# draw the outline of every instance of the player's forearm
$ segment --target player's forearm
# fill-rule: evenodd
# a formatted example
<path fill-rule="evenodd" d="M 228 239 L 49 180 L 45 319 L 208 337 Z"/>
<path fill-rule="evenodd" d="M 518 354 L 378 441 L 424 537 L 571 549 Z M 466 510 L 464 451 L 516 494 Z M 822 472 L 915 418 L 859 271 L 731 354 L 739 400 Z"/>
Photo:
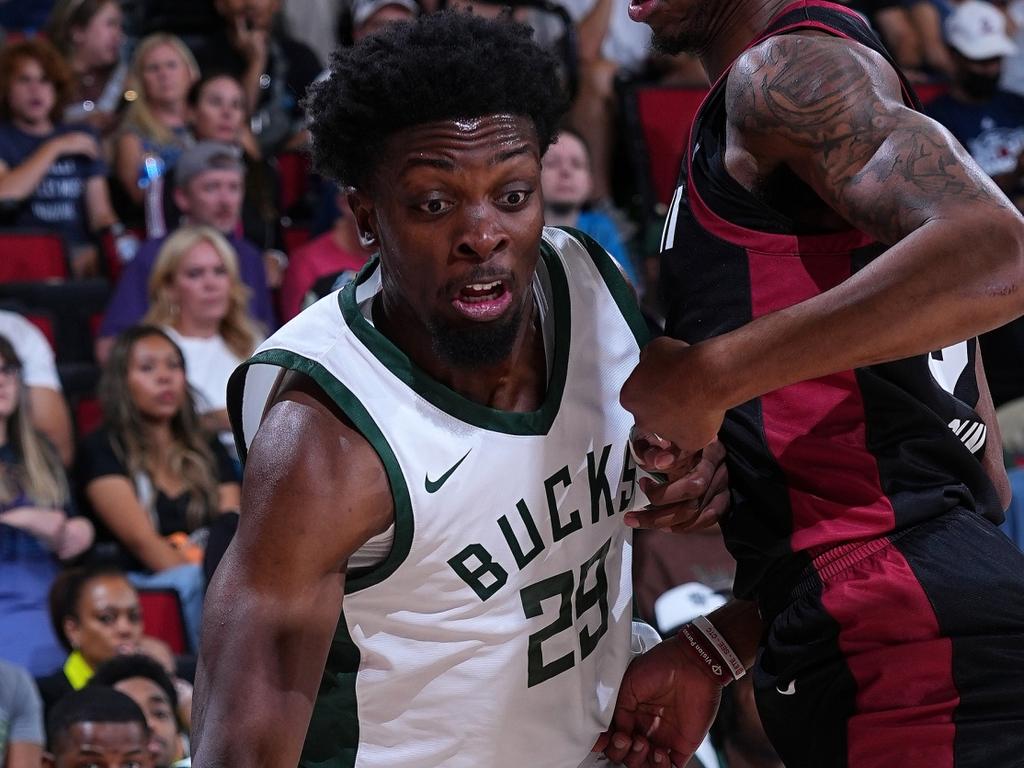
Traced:
<path fill-rule="evenodd" d="M 841 371 L 899 359 L 943 348 L 1003 324 L 1024 312 L 1024 219 L 1014 212 L 988 213 L 986 220 L 939 220 L 922 227 L 843 283 L 806 301 L 765 316 L 737 330 L 699 345 L 727 409 L 789 384 Z"/>
<path fill-rule="evenodd" d="M 229 765 L 233 768 L 293 768 L 298 762 L 338 613 L 321 609 L 314 617 L 307 609 L 311 601 L 298 596 L 290 600 L 277 600 L 226 575 L 237 572 L 227 558 L 220 567 L 207 595 L 202 644 L 193 699 L 193 767 L 206 768 Z"/>

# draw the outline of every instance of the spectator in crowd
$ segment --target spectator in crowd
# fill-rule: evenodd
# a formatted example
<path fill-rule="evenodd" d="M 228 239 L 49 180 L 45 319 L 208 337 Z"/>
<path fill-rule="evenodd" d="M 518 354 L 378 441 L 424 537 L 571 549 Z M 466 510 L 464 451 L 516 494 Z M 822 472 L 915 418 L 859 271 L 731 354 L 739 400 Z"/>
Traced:
<path fill-rule="evenodd" d="M 999 8 L 983 0 L 966 0 L 949 15 L 946 24 L 946 37 L 953 56 L 955 71 L 948 93 L 932 101 L 927 107 L 928 114 L 947 128 L 970 153 L 975 162 L 1012 198 L 1018 192 L 1022 174 L 1022 153 L 1024 149 L 1024 97 L 1000 89 L 999 85 L 1004 57 L 1015 52 L 1017 48 L 1008 35 L 1006 18 Z"/>
<path fill-rule="evenodd" d="M 964 0 L 946 20 L 946 36 L 955 64 L 955 74 L 948 93 L 927 105 L 928 114 L 946 127 L 969 152 L 977 163 L 1020 208 L 1023 201 L 1021 183 L 1024 171 L 1024 97 L 1001 89 L 999 85 L 1004 57 L 1016 52 L 1016 46 L 1009 37 L 1005 15 L 995 5 L 979 0 Z M 1024 320 L 1018 319 L 980 336 L 984 365 L 994 403 L 998 407 L 1024 396 L 1024 368 L 1020 363 L 1024 348 Z M 1008 424 L 1007 436 L 1018 431 Z"/>
<path fill-rule="evenodd" d="M 634 286 L 639 286 L 635 268 L 613 220 L 604 212 L 597 210 L 584 210 L 593 189 L 593 180 L 590 155 L 586 144 L 580 134 L 570 129 L 563 128 L 559 133 L 557 140 L 547 149 L 542 161 L 541 181 L 545 207 L 545 223 L 550 226 L 567 226 L 576 228 L 589 235 L 611 254 L 624 270 Z"/>
<path fill-rule="evenodd" d="M 361 268 L 371 250 L 360 241 L 354 219 L 345 194 L 341 191 L 336 191 L 335 198 L 338 214 L 330 230 L 300 247 L 292 253 L 281 286 L 280 303 L 283 320 L 291 319 L 302 309 L 304 299 L 318 279 L 328 275 L 346 271 L 354 272 Z"/>
<path fill-rule="evenodd" d="M 1000 88 L 1024 96 L 1024 49 L 1024 5 L 1024 0 L 1009 0 L 1005 5 L 1005 11 L 1008 21 L 1008 30 L 1017 49 L 1015 53 L 1007 55 L 1004 59 Z"/>
<path fill-rule="evenodd" d="M 189 385 L 196 398 L 196 407 L 205 429 L 218 433 L 225 446 L 234 446 L 226 406 L 227 381 L 231 374 L 253 351 L 264 335 L 247 312 L 247 291 L 239 276 L 236 255 L 227 240 L 213 227 L 183 227 L 164 242 L 149 279 L 150 308 L 142 322 L 162 327 L 182 351 Z"/>
<path fill-rule="evenodd" d="M 152 756 L 148 749 L 149 734 L 144 713 L 130 697 L 111 688 L 97 686 L 71 693 L 55 707 L 47 721 L 48 751 L 42 764 L 47 768 L 80 768 L 84 766 L 107 768 L 154 768 Z"/>
<path fill-rule="evenodd" d="M 182 729 L 183 733 L 188 734 L 191 728 L 193 686 L 190 680 L 194 678 L 195 670 L 194 657 L 186 657 L 183 670 L 179 674 L 179 663 L 169 645 L 161 639 L 147 635 L 142 638 L 140 645 L 140 653 L 157 662 L 173 683 L 177 702 L 177 716 Z M 189 675 L 189 679 L 184 679 L 183 674 Z M 207 553 L 211 545 L 207 544 Z"/>
<path fill-rule="evenodd" d="M 110 565 L 98 565 L 62 571 L 52 585 L 49 597 L 50 617 L 55 631 L 68 654 L 62 667 L 48 676 L 36 679 L 47 711 L 66 694 L 84 687 L 100 664 L 116 655 L 137 653 L 142 635 L 142 615 L 137 592 L 124 573 Z"/>
<path fill-rule="evenodd" d="M 281 0 L 215 0 L 214 5 L 224 23 L 196 46 L 196 57 L 203 71 L 231 72 L 243 83 L 247 103 L 252 111 L 252 130 L 266 156 L 302 146 L 306 143 L 305 119 L 299 103 L 310 83 L 321 73 L 322 65 L 309 47 L 286 34 L 278 18 Z"/>
<path fill-rule="evenodd" d="M 602 208 L 610 208 L 616 192 L 612 178 L 619 99 L 616 82 L 624 78 L 634 77 L 674 84 L 706 86 L 706 79 L 695 59 L 685 55 L 671 57 L 652 52 L 650 30 L 645 25 L 633 23 L 628 16 L 628 4 L 611 0 L 563 0 L 558 4 L 565 7 L 577 28 L 579 76 L 579 86 L 570 111 L 569 121 L 587 143 L 591 156 L 593 183 L 592 199 Z M 555 37 L 565 33 L 560 27 L 552 29 L 552 14 L 545 14 L 547 23 L 540 27 L 539 41 L 550 47 L 555 44 Z"/>
<path fill-rule="evenodd" d="M 222 511 L 238 509 L 239 489 L 234 465 L 217 439 L 210 440 L 200 426 L 186 382 L 185 362 L 180 348 L 159 328 L 138 325 L 119 336 L 103 369 L 98 392 L 104 415 L 103 426 L 85 440 L 78 454 L 77 476 L 97 528 L 98 555 L 114 558 L 140 587 L 172 587 L 179 593 L 192 650 L 198 648 L 198 631 L 202 608 L 203 581 L 200 564 L 206 525 Z"/>
<path fill-rule="evenodd" d="M 64 110 L 64 121 L 68 123 L 87 123 L 102 136 L 107 136 L 117 127 L 128 73 L 128 63 L 122 57 L 123 29 L 123 16 L 120 4 L 117 0 L 58 0 L 47 24 L 47 35 L 65 58 L 73 75 L 68 102 Z"/>
<path fill-rule="evenodd" d="M 183 224 L 209 226 L 224 234 L 237 254 L 240 277 L 250 290 L 249 307 L 251 315 L 269 330 L 277 325 L 271 302 L 262 255 L 256 246 L 237 234 L 243 198 L 244 170 L 236 147 L 216 142 L 201 142 L 183 154 L 175 174 L 175 202 L 183 213 Z M 148 309 L 148 280 L 164 238 L 157 238 L 143 243 L 136 257 L 127 265 L 118 282 L 98 332 L 96 353 L 99 360 L 105 359 L 116 335 L 140 321 Z"/>
<path fill-rule="evenodd" d="M 26 392 L 28 410 L 33 426 L 49 440 L 57 450 L 64 466 L 70 466 L 73 456 L 73 438 L 71 417 L 58 375 L 53 351 L 48 340 L 38 328 L 24 317 L 15 312 L 0 310 L 0 335 L 9 340 L 22 364 L 22 377 Z"/>
<path fill-rule="evenodd" d="M 69 81 L 68 71 L 59 54 L 50 44 L 38 38 L 6 45 L 0 54 L 0 198 L 11 210 L 5 212 L 6 223 L 13 226 L 42 228 L 61 234 L 71 249 L 73 272 L 79 276 L 95 274 L 98 264 L 94 235 L 108 229 L 118 238 L 123 232 L 111 205 L 106 179 L 106 166 L 100 158 L 100 148 L 94 132 L 65 124 L 60 119 Z"/>
<path fill-rule="evenodd" d="M 60 561 L 74 558 L 86 550 L 93 541 L 93 528 L 86 519 L 69 517 L 72 508 L 67 480 L 58 454 L 34 428 L 28 417 L 21 363 L 9 341 L 0 335 L 0 574 L 0 657 L 26 667 L 35 674 L 47 673 L 60 663 L 63 655 L 50 626 L 47 614 L 47 595 L 60 567 Z"/>
<path fill-rule="evenodd" d="M 877 31 L 895 60 L 908 76 L 915 80 L 926 80 L 929 76 L 952 77 L 954 70 L 953 62 L 943 38 L 942 29 L 942 14 L 951 4 L 941 0 L 853 0 L 847 3 L 866 17 Z"/>
<path fill-rule="evenodd" d="M 174 683 L 158 662 L 145 655 L 134 654 L 115 657 L 102 664 L 96 671 L 89 684 L 109 687 L 127 695 L 138 705 L 145 715 L 149 731 L 149 750 L 153 756 L 155 768 L 167 768 L 183 757 L 185 751 L 181 724 L 177 717 L 178 703 Z"/>
<path fill-rule="evenodd" d="M 39 768 L 41 764 L 44 735 L 41 700 L 30 675 L 24 669 L 0 660 L 0 764 L 6 768 Z"/>
<path fill-rule="evenodd" d="M 135 50 L 130 69 L 133 99 L 127 109 L 115 144 L 114 169 L 120 187 L 136 210 L 136 221 L 144 203 L 147 235 L 154 237 L 161 236 L 165 231 L 162 214 L 163 192 L 163 178 L 175 165 L 182 151 L 192 143 L 187 124 L 187 95 L 190 87 L 199 77 L 199 69 L 190 51 L 178 37 L 157 32 L 143 39 Z"/>
<path fill-rule="evenodd" d="M 189 91 L 189 118 L 195 139 L 200 142 L 211 141 L 240 147 L 245 168 L 245 182 L 242 211 L 242 226 L 245 237 L 265 249 L 277 247 L 280 239 L 278 211 L 275 196 L 277 182 L 270 169 L 262 160 L 260 148 L 248 126 L 248 112 L 241 83 L 233 76 L 226 73 L 215 73 L 201 77 Z M 267 272 L 277 263 L 267 262 Z"/>

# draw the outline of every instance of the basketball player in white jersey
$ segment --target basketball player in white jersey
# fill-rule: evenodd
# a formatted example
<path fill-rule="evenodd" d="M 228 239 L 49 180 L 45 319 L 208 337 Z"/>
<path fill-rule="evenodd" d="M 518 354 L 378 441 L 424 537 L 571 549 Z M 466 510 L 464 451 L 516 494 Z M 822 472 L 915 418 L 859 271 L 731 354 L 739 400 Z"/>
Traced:
<path fill-rule="evenodd" d="M 353 188 L 350 198 L 361 236 L 380 251 L 349 287 L 320 301 L 267 340 L 232 380 L 229 397 L 240 452 L 247 461 L 240 528 L 210 587 L 195 700 L 195 765 L 444 768 L 572 768 L 586 761 L 599 734 L 607 727 L 631 646 L 630 526 L 659 520 L 669 527 L 712 518 L 725 502 L 712 460 L 648 495 L 669 507 L 637 515 L 643 495 L 627 445 L 632 420 L 618 403 L 619 389 L 636 364 L 647 332 L 631 292 L 611 258 L 582 234 L 543 228 L 539 162 L 564 107 L 554 61 L 533 44 L 526 27 L 443 13 L 394 27 L 335 57 L 331 76 L 311 94 L 314 157 L 322 172 Z"/>

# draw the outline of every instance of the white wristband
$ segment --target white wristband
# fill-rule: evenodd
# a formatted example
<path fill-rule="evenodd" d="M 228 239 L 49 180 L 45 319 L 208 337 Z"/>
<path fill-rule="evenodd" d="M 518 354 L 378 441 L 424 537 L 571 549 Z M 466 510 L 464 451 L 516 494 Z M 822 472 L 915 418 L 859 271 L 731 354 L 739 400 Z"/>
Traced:
<path fill-rule="evenodd" d="M 697 616 L 691 620 L 691 624 L 701 632 L 720 654 L 735 680 L 739 679 L 745 675 L 746 670 L 740 659 L 728 643 L 720 634 L 711 622 L 705 616 Z"/>

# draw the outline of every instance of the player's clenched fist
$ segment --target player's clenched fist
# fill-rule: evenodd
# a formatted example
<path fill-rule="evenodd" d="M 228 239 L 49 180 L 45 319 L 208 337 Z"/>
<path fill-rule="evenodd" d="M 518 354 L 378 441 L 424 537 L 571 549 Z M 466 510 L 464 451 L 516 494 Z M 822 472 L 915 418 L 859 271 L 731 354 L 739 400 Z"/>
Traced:
<path fill-rule="evenodd" d="M 683 342 L 661 337 L 648 344 L 641 353 L 640 362 L 623 387 L 620 398 L 622 405 L 633 414 L 638 428 L 656 434 L 675 445 L 683 456 L 696 453 L 714 440 L 721 425 L 726 407 L 720 403 L 723 391 L 713 364 L 703 345 L 690 346 Z"/>

